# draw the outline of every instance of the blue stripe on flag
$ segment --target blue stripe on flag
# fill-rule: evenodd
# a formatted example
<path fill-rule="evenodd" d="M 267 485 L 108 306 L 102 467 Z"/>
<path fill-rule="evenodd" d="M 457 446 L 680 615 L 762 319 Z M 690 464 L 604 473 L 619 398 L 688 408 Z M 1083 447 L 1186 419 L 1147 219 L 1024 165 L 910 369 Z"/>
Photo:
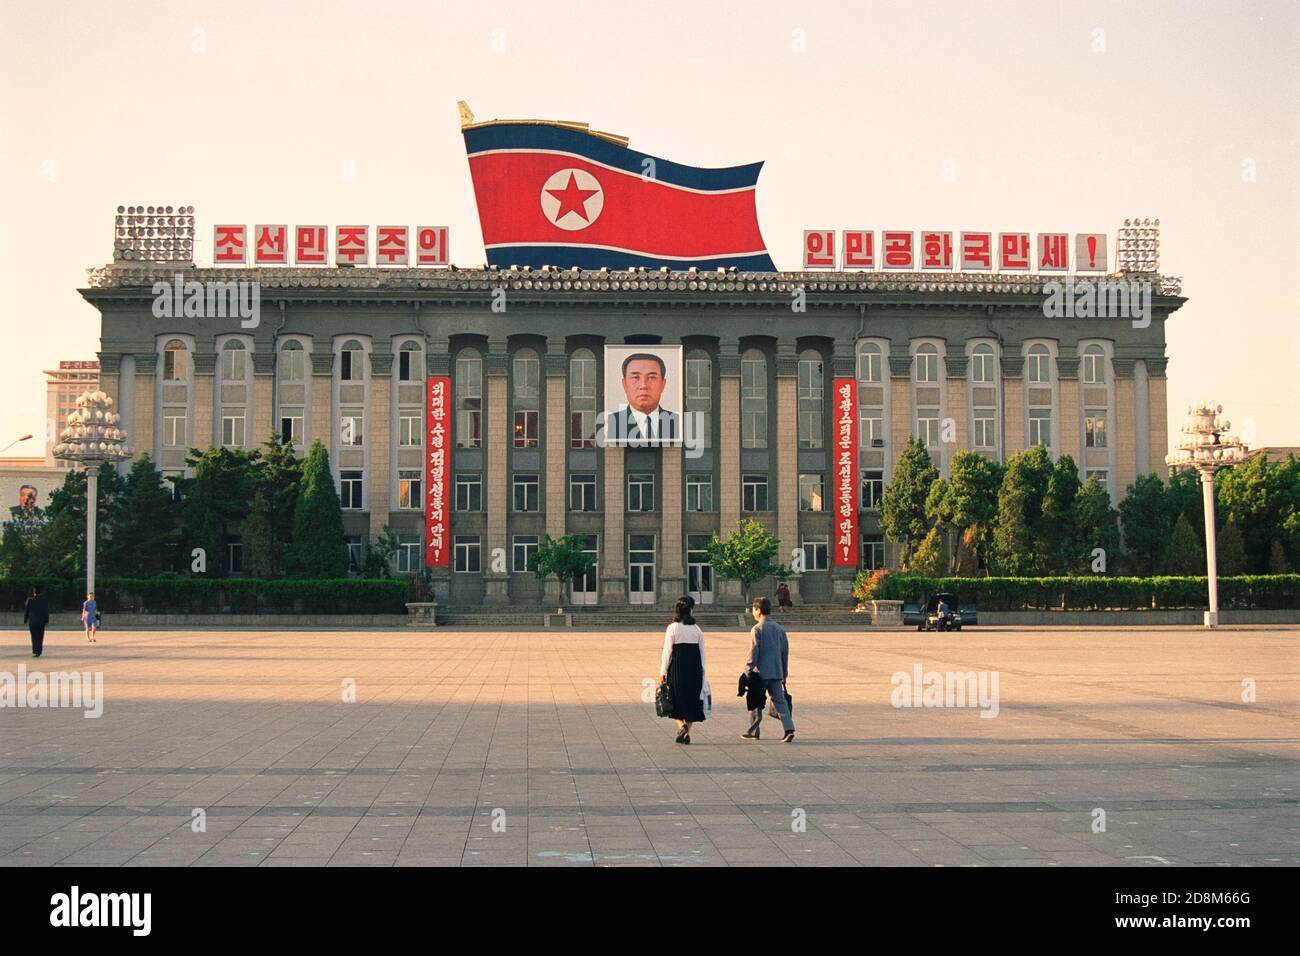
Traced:
<path fill-rule="evenodd" d="M 655 172 L 652 179 L 672 185 L 707 191 L 754 187 L 763 164 L 759 162 L 743 166 L 713 169 L 688 166 L 645 154 L 586 133 L 561 127 L 532 124 L 504 124 L 465 130 L 464 134 L 468 155 L 491 150 L 518 149 L 554 150 L 574 153 L 596 162 L 641 176 L 651 169 Z M 653 168 L 643 164 L 648 159 L 653 161 Z"/>
<path fill-rule="evenodd" d="M 713 270 L 718 268 L 735 266 L 739 271 L 754 272 L 777 272 L 769 254 L 706 258 L 693 260 L 661 259 L 652 256 L 576 245 L 553 245 L 549 246 L 497 246 L 486 250 L 488 264 L 507 270 L 511 265 L 538 267 L 549 265 L 565 269 L 575 266 L 587 270 L 597 270 L 601 268 L 624 269 L 634 265 L 656 268 L 667 266 L 674 271 L 684 271 L 690 267 Z"/>

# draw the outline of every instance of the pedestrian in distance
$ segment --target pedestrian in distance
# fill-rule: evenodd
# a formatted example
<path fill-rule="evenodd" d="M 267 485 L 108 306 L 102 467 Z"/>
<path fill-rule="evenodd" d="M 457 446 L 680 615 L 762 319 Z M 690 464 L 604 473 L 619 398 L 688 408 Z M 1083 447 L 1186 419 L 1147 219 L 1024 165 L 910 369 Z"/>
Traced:
<path fill-rule="evenodd" d="M 88 642 L 97 642 L 96 634 L 98 626 L 98 608 L 94 596 L 94 592 L 88 592 L 86 600 L 83 604 L 81 615 L 86 637 Z"/>
<path fill-rule="evenodd" d="M 706 705 L 708 690 L 705 667 L 705 651 L 703 635 L 692 614 L 694 600 L 684 595 L 675 604 L 673 620 L 666 628 L 660 663 L 660 684 L 668 684 L 672 705 L 672 712 L 666 715 L 678 720 L 677 743 L 689 745 L 691 725 L 706 719 Z"/>
<path fill-rule="evenodd" d="M 24 610 L 24 622 L 29 628 L 31 640 L 33 658 L 40 658 L 43 652 L 43 644 L 45 631 L 49 621 L 49 605 L 47 596 L 43 585 L 36 585 L 32 591 L 32 596 L 26 600 Z"/>
<path fill-rule="evenodd" d="M 766 597 L 758 597 L 752 602 L 751 611 L 756 623 L 751 630 L 751 646 L 745 667 L 751 686 L 754 681 L 760 681 L 781 720 L 784 732 L 783 742 L 794 742 L 795 732 L 785 688 L 789 668 L 788 659 L 788 639 L 784 628 L 771 619 L 771 601 Z M 751 722 L 748 730 L 741 736 L 747 739 L 759 739 L 763 710 L 761 703 L 756 709 L 749 709 Z"/>

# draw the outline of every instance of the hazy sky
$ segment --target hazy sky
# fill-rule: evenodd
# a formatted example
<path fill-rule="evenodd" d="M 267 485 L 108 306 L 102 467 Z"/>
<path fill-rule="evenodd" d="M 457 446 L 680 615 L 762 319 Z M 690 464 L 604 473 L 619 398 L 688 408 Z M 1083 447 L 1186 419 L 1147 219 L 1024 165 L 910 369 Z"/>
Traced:
<path fill-rule="evenodd" d="M 757 194 L 760 224 L 779 269 L 797 268 L 802 228 L 975 229 L 1109 233 L 1131 215 L 1162 219 L 1161 272 L 1181 276 L 1189 302 L 1168 324 L 1170 431 L 1176 434 L 1187 401 L 1212 395 L 1257 444 L 1300 444 L 1300 314 L 1300 2 L 1276 2 L 749 2 L 662 0 L 654 3 L 464 2 L 12 2 L 0 7 L 0 307 L 6 334 L 0 353 L 0 447 L 29 430 L 38 438 L 9 452 L 40 455 L 45 409 L 42 371 L 62 359 L 93 358 L 98 346 L 98 314 L 77 295 L 87 269 L 111 259 L 112 215 L 117 204 L 195 205 L 199 264 L 210 264 L 214 222 L 447 224 L 454 263 L 473 266 L 484 259 L 455 101 L 466 98 L 479 119 L 527 117 L 575 119 L 631 137 L 633 147 L 683 163 L 725 166 L 766 159 Z"/>

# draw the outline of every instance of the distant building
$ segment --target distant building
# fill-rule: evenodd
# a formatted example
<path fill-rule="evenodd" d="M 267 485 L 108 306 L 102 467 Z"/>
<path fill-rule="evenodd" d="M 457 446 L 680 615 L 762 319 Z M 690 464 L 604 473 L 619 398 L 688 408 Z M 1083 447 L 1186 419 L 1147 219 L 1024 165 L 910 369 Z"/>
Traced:
<path fill-rule="evenodd" d="M 46 370 L 47 382 L 47 424 L 45 438 L 45 465 L 65 471 L 73 467 L 73 463 L 55 459 L 52 450 L 66 421 L 68 414 L 75 410 L 78 397 L 85 391 L 99 389 L 99 362 L 90 360 L 59 361 L 58 370 Z"/>

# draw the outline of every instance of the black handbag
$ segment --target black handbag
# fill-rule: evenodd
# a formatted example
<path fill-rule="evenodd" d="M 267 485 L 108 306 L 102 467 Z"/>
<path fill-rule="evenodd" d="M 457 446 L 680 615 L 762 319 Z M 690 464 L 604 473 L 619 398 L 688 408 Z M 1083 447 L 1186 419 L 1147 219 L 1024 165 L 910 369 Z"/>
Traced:
<path fill-rule="evenodd" d="M 663 681 L 658 685 L 655 696 L 655 708 L 657 717 L 670 717 L 674 713 L 674 709 L 671 688 L 667 681 Z"/>
<path fill-rule="evenodd" d="M 768 715 L 772 717 L 779 717 L 779 714 L 769 694 Z M 785 693 L 787 704 L 788 713 L 792 716 L 793 712 L 793 697 L 786 689 Z M 784 683 L 781 688 L 785 689 Z"/>

